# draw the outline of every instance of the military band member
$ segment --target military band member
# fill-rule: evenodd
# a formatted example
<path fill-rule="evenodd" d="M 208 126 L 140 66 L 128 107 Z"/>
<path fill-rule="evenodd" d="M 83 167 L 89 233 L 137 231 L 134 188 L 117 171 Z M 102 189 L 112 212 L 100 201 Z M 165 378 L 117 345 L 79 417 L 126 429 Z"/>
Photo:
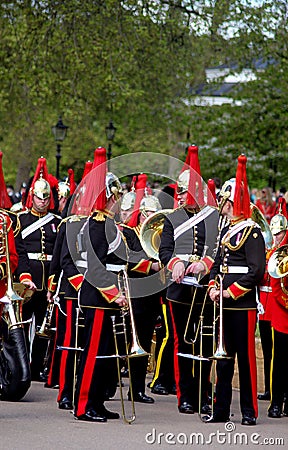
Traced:
<path fill-rule="evenodd" d="M 116 354 L 111 316 L 119 316 L 121 308 L 126 307 L 127 303 L 125 296 L 119 288 L 118 283 L 118 273 L 125 268 L 127 260 L 127 248 L 114 219 L 115 212 L 119 212 L 117 204 L 121 191 L 121 186 L 118 179 L 110 172 L 106 173 L 106 151 L 103 147 L 95 150 L 93 169 L 85 178 L 87 182 L 87 188 L 82 199 L 84 203 L 89 196 L 93 201 L 94 206 L 85 228 L 83 237 L 87 254 L 87 269 L 81 286 L 79 300 L 84 316 L 84 350 L 81 355 L 76 387 L 74 416 L 79 420 L 95 422 L 105 422 L 109 419 L 116 419 L 120 417 L 118 413 L 107 410 L 104 404 L 107 390 L 117 375 L 115 358 L 99 357 Z M 94 187 L 96 195 L 92 193 Z M 79 205 L 81 211 L 81 201 Z M 90 188 L 88 185 L 91 180 Z"/>
<path fill-rule="evenodd" d="M 265 243 L 259 226 L 250 219 L 250 200 L 246 176 L 246 156 L 241 154 L 238 158 L 238 164 L 236 179 L 231 179 L 225 182 L 219 195 L 221 201 L 220 206 L 220 213 L 231 221 L 221 232 L 218 251 L 210 274 L 209 289 L 209 294 L 212 300 L 218 302 L 221 295 L 223 296 L 223 323 L 225 347 L 229 358 L 218 359 L 217 364 L 216 400 L 213 416 L 205 418 L 214 422 L 224 422 L 229 420 L 232 395 L 232 380 L 234 372 L 235 358 L 237 354 L 240 384 L 240 404 L 242 416 L 242 425 L 255 425 L 258 413 L 257 398 L 257 384 L 255 342 L 255 331 L 257 316 L 257 288 L 263 277 L 265 269 Z M 216 278 L 219 273 L 223 278 L 223 293 L 220 293 Z"/>
<path fill-rule="evenodd" d="M 147 352 L 147 356 L 131 359 L 130 363 L 133 394 L 134 401 L 149 404 L 154 403 L 154 399 L 145 393 L 146 378 L 148 362 L 148 354 L 150 353 L 153 334 L 155 327 L 157 317 L 160 312 L 160 296 L 159 292 L 149 292 L 147 296 L 141 288 L 134 289 L 135 295 L 134 297 L 132 288 L 131 291 L 133 312 L 137 333 L 141 347 Z M 143 281 L 147 278 L 147 285 L 149 282 L 149 276 L 158 272 L 160 267 L 158 261 L 150 259 L 142 248 L 142 244 L 139 238 L 141 227 L 145 219 L 162 208 L 156 196 L 150 195 L 145 195 L 147 179 L 147 175 L 139 174 L 135 187 L 136 191 L 135 209 L 128 227 L 124 225 L 123 232 L 128 246 L 131 251 L 129 261 L 133 259 L 132 253 L 135 253 L 135 261 L 128 273 L 132 280 L 135 280 L 137 285 L 137 280 Z M 131 394 L 129 390 L 128 397 L 131 401 Z M 143 296 L 138 295 L 143 292 Z"/>
<path fill-rule="evenodd" d="M 213 262 L 213 255 L 215 250 L 218 231 L 218 212 L 216 207 L 205 205 L 198 155 L 198 147 L 191 145 L 188 149 L 188 155 L 184 169 L 178 179 L 177 187 L 178 199 L 180 207 L 166 217 L 162 234 L 159 254 L 162 264 L 166 266 L 168 271 L 171 275 L 171 281 L 167 291 L 167 298 L 172 318 L 174 338 L 174 367 L 179 413 L 192 414 L 199 408 L 198 402 L 199 378 L 199 362 L 181 355 L 199 355 L 199 338 L 192 349 L 192 340 L 194 340 L 194 332 L 199 322 L 199 318 L 206 296 L 205 277 L 209 272 Z M 210 369 L 210 363 L 203 367 L 205 381 L 201 384 L 206 391 Z M 190 309 L 193 302 L 194 308 L 189 327 L 189 336 L 185 336 Z M 200 283 L 203 287 L 194 287 Z M 209 351 L 211 355 L 212 347 L 211 343 Z M 211 309 L 212 303 L 207 308 Z M 206 343 L 204 338 L 204 348 Z"/>
<path fill-rule="evenodd" d="M 50 261 L 51 263 L 57 232 L 57 228 L 61 220 L 61 218 L 48 211 L 54 207 L 52 193 L 50 186 L 47 180 L 48 178 L 46 159 L 42 157 L 39 160 L 26 203 L 27 210 L 19 213 L 19 217 L 21 225 L 21 234 L 29 259 L 31 272 L 37 289 L 30 301 L 23 305 L 23 320 L 35 319 L 35 327 L 41 327 L 47 308 L 47 289 Z M 41 374 L 43 371 L 43 363 L 47 344 L 46 340 L 36 335 L 33 331 L 32 323 L 26 330 L 31 358 L 31 375 L 34 380 L 41 381 Z"/>
<path fill-rule="evenodd" d="M 275 418 L 280 418 L 283 414 L 288 417 L 288 401 L 287 399 L 288 385 L 287 381 L 288 377 L 288 360 L 287 356 L 288 336 L 288 276 L 287 259 L 288 229 L 287 216 L 281 211 L 271 219 L 270 227 L 274 238 L 274 257 L 280 246 L 284 250 L 282 255 L 280 253 L 278 258 L 274 259 L 273 265 L 269 268 L 271 277 L 271 286 L 272 290 L 271 297 L 271 311 L 272 343 L 271 380 L 271 402 L 268 409 L 268 417 Z M 275 272 L 280 268 L 280 276 Z M 270 259 L 272 263 L 273 254 Z"/>

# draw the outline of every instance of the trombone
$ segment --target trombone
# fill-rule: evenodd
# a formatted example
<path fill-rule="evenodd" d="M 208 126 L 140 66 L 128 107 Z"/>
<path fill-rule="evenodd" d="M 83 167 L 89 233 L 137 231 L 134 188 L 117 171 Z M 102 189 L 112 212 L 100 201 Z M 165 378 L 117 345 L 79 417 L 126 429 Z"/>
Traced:
<path fill-rule="evenodd" d="M 115 354 L 111 355 L 97 356 L 95 357 L 100 359 L 107 358 L 116 358 L 117 362 L 117 371 L 122 413 L 122 417 L 125 423 L 130 424 L 134 422 L 136 418 L 135 408 L 135 404 L 133 396 L 133 391 L 130 366 L 130 358 L 143 356 L 147 356 L 148 354 L 141 346 L 139 342 L 136 330 L 135 321 L 132 306 L 128 277 L 127 272 L 124 270 L 118 273 L 118 282 L 120 291 L 126 296 L 127 306 L 121 308 L 120 312 L 122 320 L 118 323 L 116 321 L 116 315 L 111 316 L 113 330 L 113 334 L 115 346 Z M 126 414 L 121 376 L 120 359 L 127 361 L 127 366 L 129 374 L 129 389 L 131 401 L 131 416 Z M 131 326 L 131 334 L 132 336 L 130 350 L 127 334 L 126 317 L 129 313 Z M 119 351 L 118 338 L 119 335 L 124 335 L 125 354 L 121 355 Z"/>

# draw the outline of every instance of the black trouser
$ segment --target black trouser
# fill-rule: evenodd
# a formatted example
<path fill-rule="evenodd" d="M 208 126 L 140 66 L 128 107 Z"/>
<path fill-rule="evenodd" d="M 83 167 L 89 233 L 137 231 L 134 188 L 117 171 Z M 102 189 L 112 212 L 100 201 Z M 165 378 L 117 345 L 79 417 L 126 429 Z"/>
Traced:
<path fill-rule="evenodd" d="M 266 320 L 259 320 L 259 329 L 264 363 L 264 383 L 265 387 L 264 391 L 266 392 L 270 391 L 270 374 L 272 354 L 272 337 L 271 322 Z"/>
<path fill-rule="evenodd" d="M 202 308 L 202 304 L 195 304 L 193 308 L 189 324 L 188 332 L 186 335 L 186 340 L 195 340 L 195 344 L 185 343 L 184 337 L 190 309 L 191 305 L 170 301 L 168 301 L 172 318 L 174 341 L 174 364 L 175 378 L 178 402 L 178 406 L 184 402 L 187 402 L 193 405 L 195 409 L 198 409 L 199 403 L 199 389 L 200 361 L 178 355 L 178 353 L 200 356 L 200 346 L 201 338 L 198 327 L 199 323 L 199 318 Z M 202 361 L 202 374 L 201 379 L 202 391 L 201 393 L 202 403 L 205 403 L 208 393 L 211 365 L 211 361 Z M 212 346 L 212 336 L 202 336 L 202 356 L 206 357 L 211 356 L 213 351 Z M 205 325 L 212 325 L 213 307 L 212 303 L 205 306 Z"/>
<path fill-rule="evenodd" d="M 132 381 L 133 393 L 145 392 L 145 385 L 149 354 L 151 350 L 152 339 L 155 327 L 157 317 L 161 310 L 160 303 L 160 299 L 158 295 L 147 298 L 132 300 L 132 308 L 138 301 L 138 307 L 136 306 L 133 310 L 136 330 L 141 347 L 147 352 L 147 356 L 145 356 L 130 358 L 130 367 L 131 371 L 130 375 Z M 145 302 L 145 308 L 139 308 L 139 302 Z"/>
<path fill-rule="evenodd" d="M 154 376 L 150 387 L 160 384 L 165 387 L 168 391 L 172 389 L 175 383 L 174 368 L 174 360 L 173 358 L 174 350 L 173 329 L 170 308 L 167 304 L 162 304 L 161 322 L 160 326 L 156 330 L 156 352 L 155 350 L 156 366 Z"/>
<path fill-rule="evenodd" d="M 44 365 L 44 360 L 46 353 L 47 349 L 48 339 L 41 337 L 36 334 L 33 341 L 33 336 L 30 336 L 31 324 L 25 324 L 25 332 L 27 343 L 27 348 L 30 352 L 31 366 L 31 374 L 32 380 L 39 380 L 40 375 L 43 371 Z M 36 291 L 28 302 L 23 305 L 22 317 L 24 321 L 31 319 L 34 313 L 35 321 L 35 328 L 40 327 L 42 325 L 47 308 L 47 294 L 45 290 L 41 291 Z"/>
<path fill-rule="evenodd" d="M 232 381 L 234 373 L 235 356 L 237 355 L 238 366 L 239 370 L 240 392 L 240 404 L 242 415 L 248 415 L 252 417 L 257 417 L 258 413 L 257 400 L 257 382 L 256 363 L 255 344 L 256 310 L 233 310 L 223 310 L 223 317 L 224 341 L 228 355 L 231 359 L 217 360 L 217 376 L 216 393 L 215 414 L 219 414 L 229 418 L 232 395 Z"/>
<path fill-rule="evenodd" d="M 283 402 L 284 398 L 284 394 L 288 392 L 288 360 L 287 356 L 288 340 L 288 334 L 282 333 L 272 328 L 273 344 L 272 363 L 272 379 L 271 406 L 278 406 L 282 411 Z"/>
<path fill-rule="evenodd" d="M 83 335 L 84 345 L 84 350 L 81 354 L 81 358 L 79 366 L 75 395 L 75 416 L 81 416 L 91 409 L 97 409 L 103 405 L 106 396 L 107 390 L 112 384 L 117 382 L 116 358 L 98 358 L 98 356 L 105 356 L 115 354 L 115 344 L 112 326 L 111 314 L 115 312 L 106 309 L 88 308 L 83 307 L 84 319 L 85 326 Z M 119 315 L 118 310 L 114 313 Z"/>

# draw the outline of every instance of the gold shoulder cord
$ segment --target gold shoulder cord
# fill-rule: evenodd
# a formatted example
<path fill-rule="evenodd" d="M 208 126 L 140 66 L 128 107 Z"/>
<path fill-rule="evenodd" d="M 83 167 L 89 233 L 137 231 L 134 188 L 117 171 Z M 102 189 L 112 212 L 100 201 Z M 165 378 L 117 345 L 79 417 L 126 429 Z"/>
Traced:
<path fill-rule="evenodd" d="M 241 247 L 245 242 L 249 236 L 252 231 L 254 227 L 255 226 L 251 226 L 248 228 L 247 226 L 242 236 L 240 241 L 237 245 L 233 246 L 230 242 L 230 234 L 228 230 L 227 236 L 227 240 L 223 240 L 221 244 L 229 248 L 229 250 L 236 251 L 241 248 Z"/>

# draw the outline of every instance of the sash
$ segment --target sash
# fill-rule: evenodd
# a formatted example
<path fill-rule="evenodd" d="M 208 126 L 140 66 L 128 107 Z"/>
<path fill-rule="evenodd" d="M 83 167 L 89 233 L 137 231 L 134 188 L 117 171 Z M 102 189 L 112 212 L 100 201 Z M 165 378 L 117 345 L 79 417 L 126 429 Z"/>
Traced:
<path fill-rule="evenodd" d="M 223 242 L 228 235 L 229 235 L 230 238 L 234 236 L 238 233 L 245 228 L 249 226 L 250 228 L 251 226 L 258 227 L 259 229 L 259 225 L 252 220 L 251 219 L 247 219 L 236 224 L 232 227 L 228 229 L 228 230 L 222 238 L 222 240 Z"/>
<path fill-rule="evenodd" d="M 121 235 L 119 230 L 117 226 L 116 228 L 117 232 L 116 237 L 109 245 L 108 250 L 108 255 L 114 252 L 120 246 L 121 242 Z"/>
<path fill-rule="evenodd" d="M 175 241 L 178 238 L 189 229 L 195 226 L 199 223 L 204 220 L 210 215 L 214 212 L 214 208 L 208 207 L 210 206 L 205 206 L 200 212 L 193 216 L 183 223 L 177 227 L 174 231 L 174 237 Z"/>
<path fill-rule="evenodd" d="M 44 216 L 24 229 L 21 233 L 23 239 L 24 239 L 35 231 L 39 229 L 41 227 L 47 224 L 53 220 L 54 219 L 54 215 L 52 213 L 48 213 L 48 214 Z"/>

